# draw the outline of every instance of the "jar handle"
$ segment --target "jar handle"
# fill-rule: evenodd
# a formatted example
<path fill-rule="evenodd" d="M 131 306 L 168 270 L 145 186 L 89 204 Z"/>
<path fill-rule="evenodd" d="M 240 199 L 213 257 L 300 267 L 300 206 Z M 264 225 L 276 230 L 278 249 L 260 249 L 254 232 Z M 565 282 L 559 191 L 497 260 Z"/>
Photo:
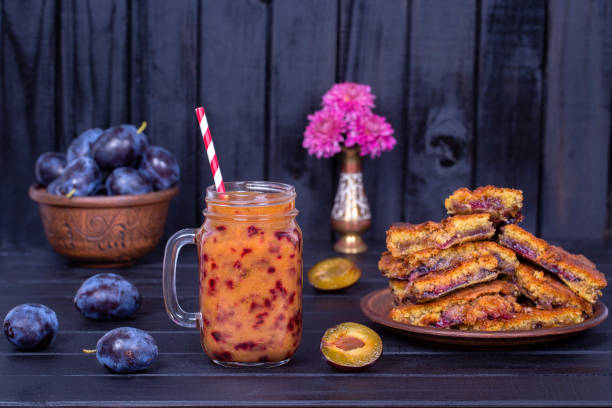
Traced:
<path fill-rule="evenodd" d="M 173 322 L 180 326 L 191 328 L 196 328 L 197 324 L 200 320 L 200 313 L 194 313 L 186 312 L 180 305 L 178 301 L 176 289 L 176 269 L 178 256 L 182 247 L 189 244 L 195 244 L 196 229 L 184 229 L 175 233 L 168 241 L 165 248 L 162 277 L 163 281 L 163 294 L 166 311 Z"/>

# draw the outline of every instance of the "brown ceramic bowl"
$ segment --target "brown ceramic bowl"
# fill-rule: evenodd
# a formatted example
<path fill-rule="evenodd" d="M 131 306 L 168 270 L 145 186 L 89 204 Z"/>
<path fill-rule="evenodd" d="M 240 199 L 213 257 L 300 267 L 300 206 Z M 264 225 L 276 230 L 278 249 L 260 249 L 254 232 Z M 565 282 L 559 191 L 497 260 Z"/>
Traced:
<path fill-rule="evenodd" d="M 48 241 L 56 251 L 82 265 L 94 267 L 114 267 L 128 265 L 152 250 L 159 242 L 163 233 L 170 201 L 178 192 L 178 186 L 167 190 L 138 195 L 74 197 L 70 198 L 49 194 L 42 185 L 32 185 L 29 190 L 29 197 L 39 204 L 41 218 Z"/>

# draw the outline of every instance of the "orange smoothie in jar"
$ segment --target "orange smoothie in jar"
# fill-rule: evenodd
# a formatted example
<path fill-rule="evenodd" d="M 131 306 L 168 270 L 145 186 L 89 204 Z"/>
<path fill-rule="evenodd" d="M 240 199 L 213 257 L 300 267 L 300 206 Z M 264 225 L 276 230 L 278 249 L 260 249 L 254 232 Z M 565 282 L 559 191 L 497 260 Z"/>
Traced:
<path fill-rule="evenodd" d="M 218 193 L 211 187 L 207 192 L 206 220 L 196 236 L 199 252 L 200 278 L 201 342 L 204 349 L 215 362 L 224 365 L 278 365 L 287 362 L 296 351 L 300 343 L 302 331 L 302 233 L 296 222 L 295 189 L 285 184 L 262 182 L 226 183 L 227 193 Z"/>

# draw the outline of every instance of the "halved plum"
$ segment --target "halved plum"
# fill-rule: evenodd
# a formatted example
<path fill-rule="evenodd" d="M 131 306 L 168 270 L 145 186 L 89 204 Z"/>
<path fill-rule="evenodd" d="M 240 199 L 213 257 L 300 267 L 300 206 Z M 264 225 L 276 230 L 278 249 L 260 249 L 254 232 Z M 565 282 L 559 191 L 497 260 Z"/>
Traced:
<path fill-rule="evenodd" d="M 323 260 L 314 265 L 308 272 L 308 279 L 312 286 L 321 290 L 339 290 L 350 286 L 357 282 L 361 275 L 360 269 L 351 261 L 345 258 L 336 257 Z"/>
<path fill-rule="evenodd" d="M 376 332 L 366 326 L 352 322 L 345 322 L 326 330 L 321 341 L 320 348 L 322 354 L 325 361 L 333 367 L 340 370 L 349 371 L 357 371 L 365 369 L 373 365 L 381 357 L 383 347 L 381 338 Z"/>

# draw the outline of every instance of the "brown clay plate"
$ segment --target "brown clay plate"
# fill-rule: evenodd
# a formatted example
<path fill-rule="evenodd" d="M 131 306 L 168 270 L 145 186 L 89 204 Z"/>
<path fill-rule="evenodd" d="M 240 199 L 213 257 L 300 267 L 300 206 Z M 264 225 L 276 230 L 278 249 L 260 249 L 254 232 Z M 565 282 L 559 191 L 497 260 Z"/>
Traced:
<path fill-rule="evenodd" d="M 593 316 L 581 323 L 564 327 L 517 331 L 490 332 L 468 331 L 415 326 L 401 323 L 391 320 L 388 316 L 392 306 L 392 296 L 389 290 L 385 288 L 370 293 L 363 298 L 360 303 L 361 310 L 368 318 L 374 322 L 390 328 L 397 332 L 407 336 L 430 342 L 480 348 L 524 346 L 556 340 L 575 334 L 599 325 L 607 318 L 608 312 L 606 305 L 599 301 L 594 306 L 594 312 Z"/>

